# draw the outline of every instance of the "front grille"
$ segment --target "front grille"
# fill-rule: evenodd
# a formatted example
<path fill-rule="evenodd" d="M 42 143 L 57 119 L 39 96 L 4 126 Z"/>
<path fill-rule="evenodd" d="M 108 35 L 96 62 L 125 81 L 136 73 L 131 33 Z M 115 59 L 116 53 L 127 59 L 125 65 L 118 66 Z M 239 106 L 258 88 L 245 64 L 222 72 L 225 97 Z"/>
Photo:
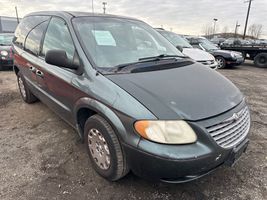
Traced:
<path fill-rule="evenodd" d="M 215 64 L 215 61 L 214 60 L 211 60 L 207 61 L 198 61 L 204 65 L 211 65 Z"/>
<path fill-rule="evenodd" d="M 231 117 L 227 119 L 222 122 L 212 126 L 210 126 L 206 128 L 207 130 L 219 146 L 220 146 L 224 148 L 229 148 L 233 147 L 241 142 L 247 135 L 249 131 L 250 125 L 250 116 L 249 112 L 248 107 L 246 107 L 242 109 L 242 110 L 235 114 Z"/>

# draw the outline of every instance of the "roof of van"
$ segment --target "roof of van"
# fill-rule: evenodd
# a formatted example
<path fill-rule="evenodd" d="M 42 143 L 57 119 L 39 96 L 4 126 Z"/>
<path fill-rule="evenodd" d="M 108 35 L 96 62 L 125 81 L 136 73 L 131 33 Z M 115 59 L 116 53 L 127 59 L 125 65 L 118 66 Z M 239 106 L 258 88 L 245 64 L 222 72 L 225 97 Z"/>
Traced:
<path fill-rule="evenodd" d="M 34 12 L 30 13 L 24 17 L 36 15 L 44 15 L 59 16 L 64 18 L 81 17 L 87 16 L 94 17 L 92 16 L 102 17 L 106 17 L 119 18 L 126 19 L 139 20 L 134 18 L 122 16 L 116 15 L 107 14 L 97 13 L 84 12 L 70 11 L 41 11 L 39 12 Z"/>

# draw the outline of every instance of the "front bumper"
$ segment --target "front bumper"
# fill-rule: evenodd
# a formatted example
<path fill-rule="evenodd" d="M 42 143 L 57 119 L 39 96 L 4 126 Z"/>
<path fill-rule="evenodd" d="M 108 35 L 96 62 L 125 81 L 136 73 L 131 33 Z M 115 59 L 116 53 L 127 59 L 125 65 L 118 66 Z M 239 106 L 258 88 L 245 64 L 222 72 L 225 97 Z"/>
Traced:
<path fill-rule="evenodd" d="M 219 167 L 223 165 L 232 166 L 235 162 L 234 158 L 237 160 L 246 149 L 248 142 L 247 137 L 244 141 L 235 148 L 226 150 L 212 150 L 198 143 L 190 145 L 175 146 L 166 148 L 159 144 L 149 144 L 149 141 L 142 140 L 141 143 L 142 148 L 140 149 L 133 148 L 129 146 L 124 146 L 124 148 L 131 170 L 137 175 L 146 179 L 154 181 L 159 181 L 171 183 L 179 183 L 188 182 L 197 179 L 206 175 L 217 169 Z M 143 149 L 145 146 L 149 146 L 156 150 L 160 152 L 159 154 L 152 154 Z M 232 154 L 236 148 L 241 149 L 238 153 Z M 183 151 L 187 148 L 188 152 Z M 183 153 L 182 156 L 180 152 L 180 149 Z M 237 159 L 234 155 L 238 155 Z M 179 158 L 180 154 L 180 156 L 184 158 Z"/>
<path fill-rule="evenodd" d="M 238 58 L 230 60 L 228 60 L 227 59 L 226 64 L 231 65 L 239 65 L 243 63 L 244 63 L 245 59 L 242 57 L 238 57 Z"/>
<path fill-rule="evenodd" d="M 0 66 L 7 67 L 12 67 L 13 65 L 13 60 L 12 59 L 8 59 L 4 57 L 2 58 L 0 55 Z"/>

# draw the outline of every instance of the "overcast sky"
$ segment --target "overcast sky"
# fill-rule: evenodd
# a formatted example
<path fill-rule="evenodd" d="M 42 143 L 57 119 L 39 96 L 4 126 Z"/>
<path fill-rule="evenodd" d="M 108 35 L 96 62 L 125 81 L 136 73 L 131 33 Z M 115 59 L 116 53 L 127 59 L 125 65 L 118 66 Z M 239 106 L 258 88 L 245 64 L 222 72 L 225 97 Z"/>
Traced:
<path fill-rule="evenodd" d="M 95 12 L 103 12 L 102 7 L 102 2 L 107 1 L 107 13 L 129 16 L 141 19 L 155 27 L 163 27 L 168 30 L 172 29 L 175 32 L 183 34 L 194 34 L 196 35 L 203 34 L 203 26 L 213 23 L 213 18 L 218 18 L 217 27 L 218 32 L 228 25 L 229 31 L 234 31 L 236 21 L 238 20 L 241 25 L 239 29 L 239 33 L 243 33 L 248 3 L 243 2 L 247 0 L 94 0 L 94 8 Z M 26 14 L 33 11 L 48 10 L 62 10 L 85 11 L 91 12 L 91 0 L 81 0 L 77 1 L 73 0 L 48 0 L 44 1 L 30 0 L 0 0 L 0 16 L 15 16 L 14 6 L 17 5 L 18 7 L 19 16 L 22 17 Z M 252 3 L 251 13 L 249 21 L 249 24 L 257 23 L 258 24 L 262 24 L 264 28 L 262 37 L 267 39 L 267 0 L 254 0 Z"/>

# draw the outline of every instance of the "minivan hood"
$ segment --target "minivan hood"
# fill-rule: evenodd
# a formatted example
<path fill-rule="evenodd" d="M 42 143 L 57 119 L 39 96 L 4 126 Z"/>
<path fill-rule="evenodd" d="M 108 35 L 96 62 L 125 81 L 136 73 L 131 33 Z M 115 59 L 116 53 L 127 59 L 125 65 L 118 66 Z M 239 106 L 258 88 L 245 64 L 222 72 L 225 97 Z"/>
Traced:
<path fill-rule="evenodd" d="M 145 72 L 140 73 L 120 74 L 107 75 L 105 76 L 125 90 L 145 106 L 159 119 L 183 119 L 195 121 L 215 116 L 229 110 L 239 104 L 244 97 L 236 86 L 226 78 L 217 72 L 195 62 L 194 64 L 183 67 L 165 70 Z"/>
<path fill-rule="evenodd" d="M 199 49 L 193 48 L 183 48 L 183 54 L 184 54 L 193 59 L 197 61 L 206 61 L 215 60 L 214 56 L 207 52 Z"/>

